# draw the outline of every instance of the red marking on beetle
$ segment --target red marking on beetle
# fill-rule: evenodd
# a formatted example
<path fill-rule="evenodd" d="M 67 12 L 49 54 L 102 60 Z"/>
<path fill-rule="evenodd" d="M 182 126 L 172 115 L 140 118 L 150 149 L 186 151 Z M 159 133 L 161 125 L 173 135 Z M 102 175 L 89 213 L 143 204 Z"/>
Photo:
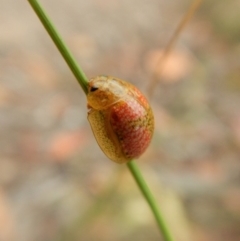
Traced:
<path fill-rule="evenodd" d="M 119 140 L 122 150 L 125 156 L 129 158 L 135 158 L 140 156 L 145 150 L 149 144 L 152 134 L 148 127 L 148 124 L 146 120 L 147 112 L 144 107 L 140 105 L 137 101 L 133 100 L 126 102 L 122 101 L 114 106 L 113 105 L 110 121 L 112 127 L 114 132 L 117 136 Z"/>

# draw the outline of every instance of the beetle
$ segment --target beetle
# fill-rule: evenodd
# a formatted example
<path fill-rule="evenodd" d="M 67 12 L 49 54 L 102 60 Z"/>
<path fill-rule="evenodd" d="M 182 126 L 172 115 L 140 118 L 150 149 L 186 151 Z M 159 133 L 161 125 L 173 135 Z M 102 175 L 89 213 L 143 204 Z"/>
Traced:
<path fill-rule="evenodd" d="M 154 118 L 152 110 L 145 96 L 133 85 L 128 82 L 112 76 L 100 75 L 89 80 L 88 85 L 87 101 L 88 110 L 88 120 L 92 129 L 93 133 L 98 144 L 107 157 L 113 161 L 119 163 L 125 163 L 140 156 L 147 148 L 152 138 L 154 129 Z"/>

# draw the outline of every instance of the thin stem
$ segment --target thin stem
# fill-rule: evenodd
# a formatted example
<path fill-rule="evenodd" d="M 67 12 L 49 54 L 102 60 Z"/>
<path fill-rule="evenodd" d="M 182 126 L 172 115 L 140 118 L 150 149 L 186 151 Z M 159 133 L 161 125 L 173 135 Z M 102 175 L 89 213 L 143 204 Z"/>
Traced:
<path fill-rule="evenodd" d="M 81 86 L 86 95 L 87 91 L 87 85 L 88 81 L 86 76 L 79 66 L 68 48 L 62 39 L 54 26 L 40 4 L 39 4 L 37 0 L 28 0 L 28 1 L 32 7 L 42 23 L 58 49 L 68 65 L 74 75 Z"/>
<path fill-rule="evenodd" d="M 152 77 L 149 85 L 148 92 L 148 96 L 151 97 L 155 88 L 157 83 L 161 77 L 163 71 L 164 65 L 170 53 L 184 28 L 197 10 L 200 7 L 202 0 L 194 0 L 186 13 L 183 17 L 173 34 L 164 50 L 162 55 L 160 56 L 158 60 Z"/>
<path fill-rule="evenodd" d="M 45 13 L 43 9 L 39 3 L 35 0 L 28 0 L 47 31 L 51 37 L 57 47 L 70 68 L 80 84 L 83 89 L 86 94 L 87 92 L 87 79 L 85 75 L 76 62 L 55 28 Z M 139 187 L 147 201 L 156 219 L 159 229 L 162 233 L 163 237 L 165 241 L 173 241 L 173 240 L 162 216 L 158 208 L 153 196 L 150 191 L 146 183 L 143 178 L 139 169 L 134 161 L 130 161 L 127 165 L 137 183 Z"/>
<path fill-rule="evenodd" d="M 161 231 L 163 237 L 165 241 L 172 241 L 174 240 L 169 229 L 168 228 L 166 223 L 165 222 L 164 218 L 161 213 L 153 196 L 142 175 L 138 167 L 134 161 L 131 161 L 127 163 L 127 165 L 138 186 L 149 205 L 151 209 L 156 220 L 158 226 Z"/>

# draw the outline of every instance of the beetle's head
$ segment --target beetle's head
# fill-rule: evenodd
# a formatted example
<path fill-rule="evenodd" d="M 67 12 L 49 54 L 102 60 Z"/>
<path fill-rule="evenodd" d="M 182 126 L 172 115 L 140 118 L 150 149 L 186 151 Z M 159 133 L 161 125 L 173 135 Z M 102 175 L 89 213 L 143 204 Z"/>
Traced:
<path fill-rule="evenodd" d="M 88 84 L 88 90 L 87 97 L 88 105 L 89 107 L 97 110 L 101 110 L 106 109 L 118 101 L 124 96 L 125 92 L 124 86 L 122 84 L 119 80 L 109 76 L 97 76 L 97 77 L 90 79 L 89 83 Z"/>

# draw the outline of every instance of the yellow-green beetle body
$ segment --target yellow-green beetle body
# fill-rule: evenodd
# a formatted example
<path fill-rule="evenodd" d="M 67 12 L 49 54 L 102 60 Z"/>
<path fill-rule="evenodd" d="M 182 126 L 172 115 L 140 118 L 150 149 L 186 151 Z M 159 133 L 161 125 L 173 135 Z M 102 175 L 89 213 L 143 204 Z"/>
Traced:
<path fill-rule="evenodd" d="M 154 119 L 152 111 L 146 99 L 140 91 L 134 86 L 127 82 L 111 76 L 98 76 L 89 80 L 87 98 L 89 111 L 88 114 L 88 119 L 95 137 L 102 151 L 112 160 L 118 163 L 125 163 L 135 158 L 138 158 L 147 148 L 152 138 L 154 127 Z"/>

